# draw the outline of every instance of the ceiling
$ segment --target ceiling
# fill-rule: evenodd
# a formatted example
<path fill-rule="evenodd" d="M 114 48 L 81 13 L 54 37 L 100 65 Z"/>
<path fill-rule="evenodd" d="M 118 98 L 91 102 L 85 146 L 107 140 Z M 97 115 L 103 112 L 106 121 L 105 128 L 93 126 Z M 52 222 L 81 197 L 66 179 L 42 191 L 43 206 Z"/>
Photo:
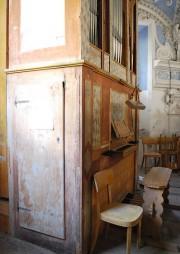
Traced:
<path fill-rule="evenodd" d="M 172 25 L 176 24 L 180 24 L 180 0 L 144 0 L 142 1 L 138 1 L 142 4 L 146 4 L 146 3 L 152 6 L 153 9 L 161 15 L 162 12 L 164 17 L 165 14 L 166 16 L 166 18 L 169 19 L 169 23 L 170 21 Z"/>

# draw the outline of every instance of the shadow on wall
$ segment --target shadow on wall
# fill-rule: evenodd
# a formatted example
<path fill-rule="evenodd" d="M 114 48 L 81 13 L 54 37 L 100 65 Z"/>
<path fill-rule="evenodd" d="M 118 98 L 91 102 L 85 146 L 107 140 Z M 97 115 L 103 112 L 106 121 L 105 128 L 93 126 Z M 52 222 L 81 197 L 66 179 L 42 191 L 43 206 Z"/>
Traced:
<path fill-rule="evenodd" d="M 139 130 L 139 138 L 141 139 L 143 137 L 148 137 L 150 134 L 150 132 L 143 128 Z"/>

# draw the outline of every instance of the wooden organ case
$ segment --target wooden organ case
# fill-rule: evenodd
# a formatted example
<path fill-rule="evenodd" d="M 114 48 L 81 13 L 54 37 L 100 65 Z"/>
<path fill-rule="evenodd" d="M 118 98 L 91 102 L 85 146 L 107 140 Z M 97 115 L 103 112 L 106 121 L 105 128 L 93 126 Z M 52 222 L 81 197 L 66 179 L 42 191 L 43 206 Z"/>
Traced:
<path fill-rule="evenodd" d="M 138 119 L 138 112 L 129 108 L 125 103 L 133 92 L 136 100 L 138 96 L 136 68 L 136 52 L 137 48 L 136 31 L 136 15 L 137 5 L 136 0 L 120 0 L 111 1 L 105 0 L 83 1 L 79 0 L 67 1 L 52 0 L 43 1 L 43 8 L 34 1 L 29 5 L 27 1 L 21 0 L 12 0 L 8 10 L 9 20 L 9 60 L 7 72 L 7 94 L 9 168 L 10 231 L 17 237 L 42 245 L 58 252 L 69 253 L 88 253 L 91 242 L 91 235 L 94 229 L 91 221 L 96 215 L 94 211 L 95 203 L 92 177 L 95 172 L 111 167 L 116 177 L 112 195 L 114 199 L 122 200 L 127 193 L 133 190 L 135 185 L 136 173 Z M 33 13 L 33 22 L 30 14 Z M 102 17 L 106 17 L 104 23 Z"/>

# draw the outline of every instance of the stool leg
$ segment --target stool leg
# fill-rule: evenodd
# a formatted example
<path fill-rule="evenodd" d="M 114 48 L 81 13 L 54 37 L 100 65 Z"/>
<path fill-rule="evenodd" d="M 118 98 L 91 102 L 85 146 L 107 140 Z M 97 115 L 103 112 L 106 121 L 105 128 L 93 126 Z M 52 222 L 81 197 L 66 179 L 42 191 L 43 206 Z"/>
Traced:
<path fill-rule="evenodd" d="M 126 254 L 130 254 L 131 252 L 131 245 L 132 231 L 132 227 L 128 227 L 127 230 L 127 237 L 126 250 Z"/>
<path fill-rule="evenodd" d="M 137 248 L 140 248 L 141 244 L 141 219 L 138 225 L 138 229 L 137 238 Z"/>

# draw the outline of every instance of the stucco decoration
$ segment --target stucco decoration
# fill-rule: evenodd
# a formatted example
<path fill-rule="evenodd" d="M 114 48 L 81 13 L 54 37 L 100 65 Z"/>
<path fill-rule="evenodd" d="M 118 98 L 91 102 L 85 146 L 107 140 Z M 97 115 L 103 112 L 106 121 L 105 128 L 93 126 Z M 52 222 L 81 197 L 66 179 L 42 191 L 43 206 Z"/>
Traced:
<path fill-rule="evenodd" d="M 153 65 L 154 73 L 154 87 L 159 88 L 169 88 L 180 89 L 180 69 L 179 62 L 175 61 L 159 60 L 154 60 L 154 67 Z"/>
<path fill-rule="evenodd" d="M 173 1 L 171 0 L 167 1 L 166 0 L 166 5 L 169 6 L 171 6 Z"/>
<path fill-rule="evenodd" d="M 180 26 L 179 24 L 175 24 L 177 25 L 174 25 L 173 30 L 173 37 L 176 50 L 177 56 L 177 61 L 180 61 Z"/>
<path fill-rule="evenodd" d="M 174 24 L 180 24 L 180 1 L 177 1 L 176 6 L 176 12 L 174 16 Z"/>
<path fill-rule="evenodd" d="M 168 57 L 168 61 L 169 59 L 174 60 L 176 60 L 176 52 L 174 48 L 174 43 L 172 30 L 173 26 L 173 23 L 167 15 L 159 9 L 149 2 L 146 2 L 142 0 L 140 0 L 139 3 L 138 7 L 138 11 L 139 19 L 143 20 L 150 19 L 154 20 L 156 25 L 159 25 L 162 29 L 164 33 L 164 35 L 166 39 L 165 45 L 163 45 L 157 42 L 158 43 L 160 48 L 158 53 L 159 59 L 167 59 L 167 55 Z"/>
<path fill-rule="evenodd" d="M 166 0 L 166 5 L 169 6 L 171 6 L 173 1 L 172 0 L 168 0 L 167 2 Z M 154 3 L 160 1 L 158 0 L 149 0 L 150 3 Z"/>
<path fill-rule="evenodd" d="M 172 47 L 169 45 L 170 44 L 166 42 L 165 45 L 161 45 L 160 43 L 158 50 L 157 48 L 157 58 L 163 60 L 171 60 L 173 57 L 173 52 Z"/>
<path fill-rule="evenodd" d="M 166 107 L 166 110 L 167 114 L 176 114 L 174 115 L 180 114 L 180 90 L 178 89 L 168 89 L 166 92 L 166 105 L 167 103 L 168 107 Z"/>
<path fill-rule="evenodd" d="M 146 1 L 140 0 L 139 3 L 138 13 L 139 15 L 139 20 L 145 21 L 150 20 L 154 20 L 155 25 L 161 27 L 163 31 L 165 39 L 165 43 L 163 45 L 159 40 L 157 34 L 157 30 L 155 31 L 154 42 L 156 45 L 156 50 L 155 59 L 153 62 L 153 88 L 175 88 L 180 89 L 180 66 L 179 66 L 180 34 L 179 26 L 180 22 L 177 22 L 178 18 L 177 16 L 172 20 L 162 11 L 153 5 L 152 1 Z M 176 4 L 176 8 L 178 13 L 180 13 L 180 0 Z M 170 6 L 170 1 L 166 1 L 166 5 Z"/>

